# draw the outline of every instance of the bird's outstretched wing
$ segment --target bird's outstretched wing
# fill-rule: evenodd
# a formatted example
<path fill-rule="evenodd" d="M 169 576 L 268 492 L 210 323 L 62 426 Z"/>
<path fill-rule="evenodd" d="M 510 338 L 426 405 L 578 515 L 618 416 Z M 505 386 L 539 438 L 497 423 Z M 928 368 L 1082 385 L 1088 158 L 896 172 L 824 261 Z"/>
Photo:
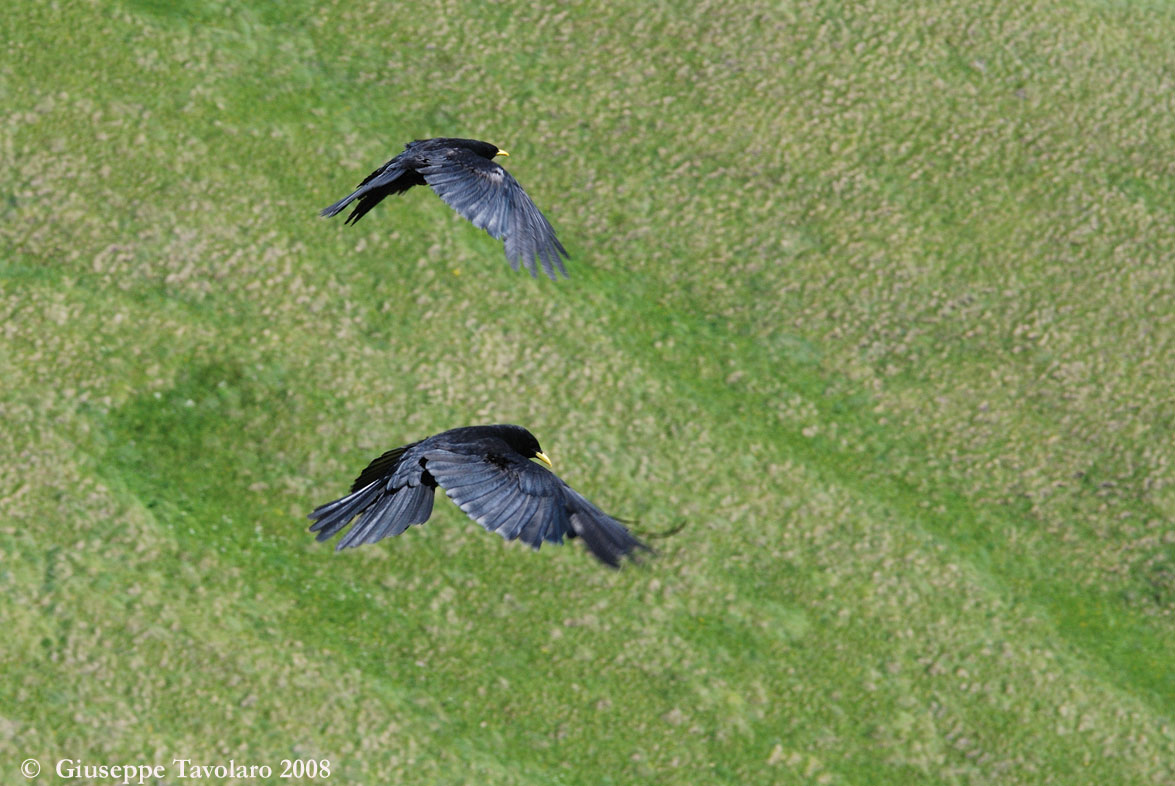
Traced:
<path fill-rule="evenodd" d="M 544 541 L 561 543 L 564 537 L 581 537 L 595 557 L 611 567 L 618 567 L 622 558 L 637 549 L 649 550 L 619 522 L 605 514 L 568 486 L 555 474 L 532 462 L 517 456 L 473 456 L 445 451 L 430 452 L 426 462 L 427 470 L 446 493 L 468 516 L 488 530 L 499 534 L 507 540 L 519 539 L 537 550 Z"/>
<path fill-rule="evenodd" d="M 535 260 L 539 261 L 549 278 L 557 279 L 556 270 L 567 276 L 562 258 L 570 258 L 550 224 L 516 180 L 501 166 L 466 150 L 455 150 L 448 155 L 431 158 L 428 163 L 417 170 L 434 192 L 461 215 L 493 237 L 504 241 L 506 256 L 515 271 L 524 263 L 533 277 L 537 275 Z"/>
<path fill-rule="evenodd" d="M 350 494 L 340 499 L 319 507 L 308 515 L 315 522 L 309 529 L 318 533 L 317 540 L 322 541 L 332 536 L 345 527 L 355 516 L 361 516 L 360 520 L 337 544 L 336 549 L 358 546 L 403 533 L 409 526 L 427 521 L 432 511 L 436 483 L 421 465 L 418 442 L 389 451 L 371 462 L 355 481 Z"/>

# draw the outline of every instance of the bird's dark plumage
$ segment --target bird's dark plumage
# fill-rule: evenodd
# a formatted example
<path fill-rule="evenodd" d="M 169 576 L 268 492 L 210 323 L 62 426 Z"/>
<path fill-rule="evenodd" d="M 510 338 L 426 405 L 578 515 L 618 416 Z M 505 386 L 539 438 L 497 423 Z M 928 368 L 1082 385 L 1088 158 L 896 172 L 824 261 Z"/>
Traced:
<path fill-rule="evenodd" d="M 524 263 L 532 276 L 536 276 L 536 257 L 550 278 L 557 279 L 556 270 L 567 276 L 562 258 L 569 257 L 550 224 L 514 178 L 492 158 L 506 152 L 489 143 L 470 139 L 438 138 L 413 141 L 398 155 L 370 174 L 353 193 L 321 211 L 322 216 L 335 216 L 353 201 L 359 201 L 345 223 L 355 223 L 388 195 L 401 193 L 414 186 L 427 184 L 458 213 L 494 237 L 504 241 L 506 256 L 515 271 Z"/>
<path fill-rule="evenodd" d="M 537 550 L 544 541 L 559 543 L 565 538 L 581 537 L 594 556 L 611 567 L 618 567 L 622 558 L 647 547 L 616 520 L 601 511 L 547 469 L 528 460 L 533 457 L 550 464 L 532 433 L 515 424 L 456 428 L 395 449 L 372 461 L 356 480 L 349 495 L 319 507 L 309 514 L 319 541 L 332 537 L 358 516 L 360 521 L 338 541 L 337 549 L 356 546 L 403 533 L 410 525 L 424 523 L 431 515 L 435 488 L 439 485 L 466 514 L 488 530 L 497 532 L 508 540 L 519 539 Z"/>

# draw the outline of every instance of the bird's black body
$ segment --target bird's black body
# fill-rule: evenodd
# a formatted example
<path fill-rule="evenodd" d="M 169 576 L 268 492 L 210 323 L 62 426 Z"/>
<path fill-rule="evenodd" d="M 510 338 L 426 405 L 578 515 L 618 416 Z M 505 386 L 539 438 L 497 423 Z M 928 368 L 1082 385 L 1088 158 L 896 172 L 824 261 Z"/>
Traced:
<path fill-rule="evenodd" d="M 414 186 L 428 185 L 458 213 L 494 237 L 504 241 L 506 256 L 516 271 L 523 262 L 533 277 L 537 274 L 536 257 L 550 278 L 557 279 L 556 270 L 567 276 L 562 258 L 569 257 L 550 224 L 514 178 L 492 159 L 502 153 L 495 145 L 478 140 L 450 138 L 411 141 L 401 153 L 371 173 L 353 193 L 321 211 L 323 216 L 335 216 L 353 201 L 359 201 L 345 223 L 355 223 L 388 195 L 401 193 Z"/>
<path fill-rule="evenodd" d="M 528 459 L 537 458 L 549 464 L 533 434 L 512 424 L 456 428 L 389 451 L 370 463 L 356 480 L 349 495 L 315 509 L 310 515 L 319 542 L 333 536 L 359 515 L 359 522 L 339 541 L 337 549 L 361 545 L 399 534 L 412 525 L 426 522 L 431 514 L 435 490 L 438 485 L 471 519 L 509 540 L 520 539 L 537 550 L 544 541 L 559 543 L 565 538 L 582 537 L 592 554 L 610 567 L 618 567 L 622 558 L 647 547 L 619 522 L 602 512 L 550 471 Z"/>

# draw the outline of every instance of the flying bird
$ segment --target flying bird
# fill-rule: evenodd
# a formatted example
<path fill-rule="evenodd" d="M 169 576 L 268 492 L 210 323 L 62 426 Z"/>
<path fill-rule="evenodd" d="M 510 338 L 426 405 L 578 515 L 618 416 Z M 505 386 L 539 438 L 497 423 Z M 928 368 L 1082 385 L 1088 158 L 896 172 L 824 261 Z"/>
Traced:
<path fill-rule="evenodd" d="M 318 542 L 330 538 L 359 516 L 358 523 L 341 538 L 335 550 L 358 546 L 401 534 L 411 525 L 425 523 L 431 514 L 437 485 L 475 522 L 509 540 L 518 539 L 537 550 L 543 542 L 561 543 L 563 539 L 581 537 L 593 555 L 611 568 L 619 567 L 621 558 L 649 548 L 617 521 L 600 510 L 550 471 L 551 463 L 530 431 L 516 425 L 488 425 L 456 428 L 389 451 L 370 462 L 354 482 L 348 495 L 319 507 L 309 514 Z"/>
<path fill-rule="evenodd" d="M 567 277 L 562 257 L 570 258 L 550 224 L 516 180 L 502 167 L 493 161 L 496 155 L 510 155 L 489 142 L 456 138 L 437 138 L 410 142 L 401 153 L 368 175 L 354 192 L 321 211 L 321 215 L 328 217 L 336 215 L 352 202 L 359 201 L 345 223 L 352 225 L 388 195 L 401 193 L 414 186 L 427 185 L 459 214 L 495 238 L 504 241 L 505 254 L 515 271 L 523 262 L 533 277 L 537 276 L 535 260 L 539 260 L 547 276 L 557 281 L 556 269 Z"/>

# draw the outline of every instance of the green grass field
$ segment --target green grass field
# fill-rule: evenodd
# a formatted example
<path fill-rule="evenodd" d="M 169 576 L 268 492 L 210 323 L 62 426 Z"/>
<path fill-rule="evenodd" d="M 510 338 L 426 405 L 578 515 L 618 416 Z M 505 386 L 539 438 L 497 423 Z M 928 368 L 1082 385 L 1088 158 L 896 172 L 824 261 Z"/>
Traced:
<path fill-rule="evenodd" d="M 0 782 L 60 783 L 55 762 L 168 764 L 164 783 L 181 783 L 172 760 L 272 766 L 286 759 L 330 760 L 330 783 L 571 784 L 1169 784 L 1175 782 L 1175 207 L 1175 6 L 1162 3 L 797 2 L 536 5 L 529 3 L 255 3 L 133 1 L 5 5 L 0 63 L 0 620 Z M 684 529 L 654 543 L 658 558 L 614 574 L 574 543 L 535 552 L 482 531 L 441 496 L 432 521 L 397 538 L 338 554 L 306 532 L 308 510 L 343 493 L 367 461 L 386 449 L 455 426 L 494 421 L 529 426 L 568 483 L 643 534 Z M 472 135 L 510 150 L 506 165 L 548 216 L 571 253 L 569 282 L 511 272 L 500 246 L 422 188 L 388 201 L 353 228 L 315 215 L 412 138 Z M 17 770 L 31 756 L 44 768 L 35 782 Z"/>

